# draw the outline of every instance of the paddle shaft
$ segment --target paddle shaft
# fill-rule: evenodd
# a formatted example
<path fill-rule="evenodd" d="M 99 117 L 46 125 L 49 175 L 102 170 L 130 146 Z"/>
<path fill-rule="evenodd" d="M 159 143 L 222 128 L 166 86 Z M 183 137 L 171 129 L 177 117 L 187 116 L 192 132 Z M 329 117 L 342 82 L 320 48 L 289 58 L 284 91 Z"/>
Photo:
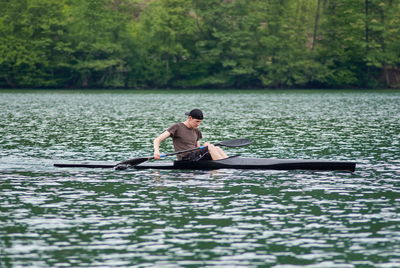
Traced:
<path fill-rule="evenodd" d="M 208 147 L 206 146 L 201 146 L 199 147 L 198 147 L 191 149 L 175 152 L 171 153 L 161 154 L 160 157 L 164 157 L 173 155 L 177 155 L 178 154 L 190 152 L 202 149 Z M 153 158 L 155 157 L 150 157 Z"/>
<path fill-rule="evenodd" d="M 229 140 L 220 142 L 215 144 L 215 145 L 220 146 L 234 147 L 238 147 L 247 145 L 251 143 L 251 141 L 247 139 L 236 139 L 232 140 Z M 152 159 L 154 159 L 154 157 L 145 157 L 141 158 L 137 158 L 124 161 L 117 164 L 117 166 L 120 165 L 136 165 Z M 202 149 L 208 147 L 206 146 L 201 146 L 196 148 L 165 154 L 161 154 L 160 157 L 164 157 L 184 153 L 190 152 Z"/>
<path fill-rule="evenodd" d="M 136 165 L 144 162 L 149 160 L 156 159 L 153 157 L 146 157 L 142 158 L 137 158 L 124 161 L 117 164 L 116 166 L 121 165 L 127 165 L 125 164 L 132 165 Z M 165 157 L 179 154 L 184 153 L 195 151 L 201 149 L 208 147 L 206 146 L 201 146 L 196 148 L 180 151 L 171 153 L 161 154 L 160 156 L 161 158 Z"/>
<path fill-rule="evenodd" d="M 239 147 L 251 144 L 251 141 L 247 139 L 237 139 L 233 140 L 230 140 L 217 143 L 213 144 L 216 146 L 236 147 Z M 209 147 L 207 146 L 200 146 L 195 148 L 181 151 L 170 153 L 165 154 L 161 154 L 160 157 L 164 157 L 174 155 L 183 153 L 190 152 L 197 150 L 203 149 Z M 155 157 L 150 157 L 150 159 L 153 159 Z"/>

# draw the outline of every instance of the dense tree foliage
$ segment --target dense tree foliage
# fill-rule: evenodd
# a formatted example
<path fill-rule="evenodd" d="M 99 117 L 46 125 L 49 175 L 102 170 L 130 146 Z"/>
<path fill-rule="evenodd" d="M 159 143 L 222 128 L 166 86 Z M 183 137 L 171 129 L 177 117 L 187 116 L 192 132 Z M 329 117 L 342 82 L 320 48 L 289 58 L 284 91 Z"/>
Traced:
<path fill-rule="evenodd" d="M 109 87 L 134 88 L 173 87 L 192 88 L 201 87 L 224 88 L 341 87 L 400 87 L 400 0 L 178 0 L 9 0 L 0 2 L 0 87 L 73 87 L 94 88 Z"/>

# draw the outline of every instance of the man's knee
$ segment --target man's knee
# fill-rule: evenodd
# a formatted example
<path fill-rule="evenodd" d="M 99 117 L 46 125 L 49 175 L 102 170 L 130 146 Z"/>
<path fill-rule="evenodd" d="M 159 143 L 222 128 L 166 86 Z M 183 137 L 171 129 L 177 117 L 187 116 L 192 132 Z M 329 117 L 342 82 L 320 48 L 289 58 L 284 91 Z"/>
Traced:
<path fill-rule="evenodd" d="M 218 147 L 212 144 L 209 144 L 208 146 L 209 150 L 215 150 L 217 147 L 218 149 Z"/>

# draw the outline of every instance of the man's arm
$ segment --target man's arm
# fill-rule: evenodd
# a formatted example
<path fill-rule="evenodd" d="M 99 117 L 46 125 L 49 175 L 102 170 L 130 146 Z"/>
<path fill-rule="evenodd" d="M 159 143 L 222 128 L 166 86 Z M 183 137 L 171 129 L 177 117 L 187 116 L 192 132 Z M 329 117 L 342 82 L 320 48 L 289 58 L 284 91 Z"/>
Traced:
<path fill-rule="evenodd" d="M 155 139 L 154 139 L 153 143 L 154 151 L 154 159 L 160 159 L 160 150 L 159 152 L 160 143 L 172 135 L 169 133 L 171 132 L 165 131 Z"/>

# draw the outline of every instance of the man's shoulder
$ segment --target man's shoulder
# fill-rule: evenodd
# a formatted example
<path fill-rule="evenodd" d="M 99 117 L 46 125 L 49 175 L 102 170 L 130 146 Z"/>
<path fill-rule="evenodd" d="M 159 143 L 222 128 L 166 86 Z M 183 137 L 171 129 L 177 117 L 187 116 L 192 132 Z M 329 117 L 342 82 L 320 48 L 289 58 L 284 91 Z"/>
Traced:
<path fill-rule="evenodd" d="M 181 122 L 177 123 L 175 123 L 171 126 L 182 127 L 180 126 L 185 125 Z"/>
<path fill-rule="evenodd" d="M 203 137 L 201 130 L 197 128 L 196 130 L 198 130 L 196 132 L 198 136 L 198 139 L 202 139 Z"/>
<path fill-rule="evenodd" d="M 181 128 L 181 124 L 184 124 L 182 123 L 176 123 L 172 125 L 167 129 L 167 130 L 173 137 L 175 133 Z"/>
<path fill-rule="evenodd" d="M 184 124 L 182 123 L 175 123 L 171 125 L 168 129 L 176 129 L 181 127 L 181 124 Z"/>

